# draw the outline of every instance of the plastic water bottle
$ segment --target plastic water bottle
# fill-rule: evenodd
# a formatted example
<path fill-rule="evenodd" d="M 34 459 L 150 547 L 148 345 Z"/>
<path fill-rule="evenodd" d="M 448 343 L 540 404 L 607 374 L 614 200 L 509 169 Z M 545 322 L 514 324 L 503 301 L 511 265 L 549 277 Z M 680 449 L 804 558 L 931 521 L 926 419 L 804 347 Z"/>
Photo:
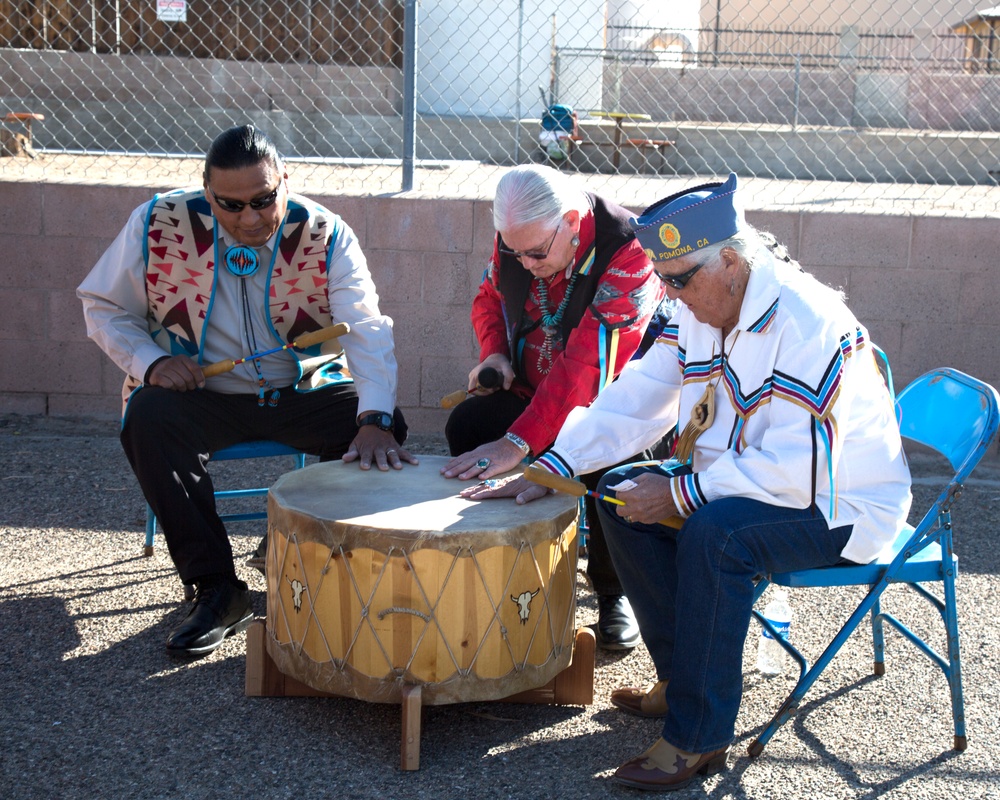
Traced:
<path fill-rule="evenodd" d="M 783 670 L 783 659 L 786 654 L 780 643 L 774 639 L 766 629 L 762 627 L 758 643 L 757 666 L 760 673 L 766 677 L 774 677 L 780 675 Z M 766 606 L 763 615 L 783 638 L 788 639 L 792 617 L 792 613 L 789 603 L 788 593 L 784 590 L 778 589 Z"/>

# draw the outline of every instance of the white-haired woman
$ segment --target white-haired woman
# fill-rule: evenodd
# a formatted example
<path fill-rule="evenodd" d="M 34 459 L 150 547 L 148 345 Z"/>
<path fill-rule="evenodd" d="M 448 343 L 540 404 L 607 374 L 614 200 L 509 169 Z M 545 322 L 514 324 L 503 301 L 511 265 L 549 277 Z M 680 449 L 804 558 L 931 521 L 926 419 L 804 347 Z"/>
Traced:
<path fill-rule="evenodd" d="M 480 363 L 469 373 L 468 388 L 476 394 L 455 408 L 445 429 L 453 459 L 441 470 L 446 477 L 485 480 L 516 467 L 525 457 L 542 454 L 553 442 L 571 409 L 589 405 L 639 350 L 648 326 L 664 297 L 664 289 L 628 224 L 632 214 L 621 206 L 578 188 L 566 175 L 546 166 L 528 165 L 509 170 L 499 182 L 494 201 L 495 247 L 472 307 L 472 321 L 480 346 Z M 638 629 L 611 562 L 593 504 L 587 507 L 590 527 L 588 574 L 598 599 L 597 643 L 607 649 L 630 649 L 640 642 Z M 479 375 L 490 367 L 502 378 L 502 386 L 482 389 Z M 510 484 L 493 496 L 513 496 L 527 488 L 524 482 Z M 594 487 L 601 472 L 583 478 Z M 487 496 L 485 491 L 470 496 Z"/>

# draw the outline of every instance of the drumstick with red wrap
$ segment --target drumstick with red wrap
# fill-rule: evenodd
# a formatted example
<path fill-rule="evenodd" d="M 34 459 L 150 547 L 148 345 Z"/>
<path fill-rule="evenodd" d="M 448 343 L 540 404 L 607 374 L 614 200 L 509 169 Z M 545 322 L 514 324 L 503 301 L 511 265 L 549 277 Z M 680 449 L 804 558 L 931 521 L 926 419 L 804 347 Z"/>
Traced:
<path fill-rule="evenodd" d="M 301 335 L 289 344 L 233 360 L 226 360 L 207 365 L 201 369 L 205 377 L 211 377 L 231 371 L 235 366 L 295 347 L 300 348 L 306 348 L 349 333 L 351 328 L 348 323 L 338 323 L 319 330 Z"/>
<path fill-rule="evenodd" d="M 617 505 L 625 505 L 624 501 L 590 490 L 581 482 L 548 471 L 539 467 L 529 466 L 524 469 L 524 476 L 530 481 L 549 488 L 579 497 L 588 496 Z M 682 517 L 674 515 L 664 520 L 660 520 L 658 524 L 680 529 L 685 521 Z"/>
<path fill-rule="evenodd" d="M 493 367 L 485 367 L 479 373 L 477 377 L 478 388 L 488 389 L 501 388 L 503 384 L 503 378 L 501 373 Z M 443 397 L 440 404 L 442 408 L 451 408 L 457 405 L 473 393 L 466 390 L 458 390 Z"/>

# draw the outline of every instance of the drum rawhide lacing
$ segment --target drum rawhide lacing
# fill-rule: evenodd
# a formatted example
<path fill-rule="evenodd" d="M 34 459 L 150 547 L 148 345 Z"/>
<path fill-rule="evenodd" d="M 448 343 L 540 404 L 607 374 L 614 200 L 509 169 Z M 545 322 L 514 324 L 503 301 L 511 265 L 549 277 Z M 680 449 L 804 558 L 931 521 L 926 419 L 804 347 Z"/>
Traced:
<path fill-rule="evenodd" d="M 527 655 L 518 662 L 509 640 L 508 631 L 500 616 L 501 603 L 497 603 L 490 592 L 484 571 L 474 550 L 470 547 L 458 549 L 454 554 L 447 575 L 435 600 L 431 602 L 406 551 L 401 548 L 391 548 L 366 600 L 350 566 L 350 552 L 341 548 L 331 553 L 314 592 L 306 582 L 302 587 L 310 602 L 309 611 L 318 632 L 322 634 L 329 659 L 342 669 L 349 660 L 363 626 L 367 623 L 386 661 L 387 668 L 401 676 L 409 670 L 420 645 L 432 622 L 439 632 L 456 672 L 462 675 L 470 674 L 488 638 L 488 634 L 493 625 L 498 625 L 512 661 L 523 670 L 527 660 Z M 467 668 L 462 667 L 437 619 L 436 610 L 447 588 L 452 572 L 462 557 L 463 549 L 473 561 L 483 583 L 483 588 L 492 608 L 493 616 Z M 427 625 L 419 636 L 406 667 L 393 667 L 391 657 L 384 647 L 370 620 L 371 609 L 375 596 L 393 556 L 402 558 L 407 571 L 411 572 L 422 599 L 431 610 L 429 614 L 414 608 L 394 606 L 377 612 L 376 617 L 381 620 L 394 613 L 410 614 L 423 620 Z M 356 597 L 362 606 L 361 618 L 347 649 L 341 658 L 334 655 L 315 613 L 325 577 L 332 562 L 339 559 L 344 564 Z M 550 646 L 555 647 L 558 622 L 553 618 L 547 586 L 541 579 L 541 569 L 531 548 L 523 544 L 518 550 L 518 560 L 528 553 L 535 571 L 539 576 L 539 588 L 541 613 L 549 615 Z M 503 597 L 508 596 L 514 573 L 512 569 L 504 585 Z M 282 604 L 281 611 L 286 625 L 291 628 L 287 610 Z M 300 559 L 299 544 L 293 533 L 290 539 Z M 304 634 L 295 645 L 300 654 L 303 648 Z M 536 625 L 529 641 L 533 644 L 539 629 Z M 285 559 L 292 548 L 285 548 Z"/>

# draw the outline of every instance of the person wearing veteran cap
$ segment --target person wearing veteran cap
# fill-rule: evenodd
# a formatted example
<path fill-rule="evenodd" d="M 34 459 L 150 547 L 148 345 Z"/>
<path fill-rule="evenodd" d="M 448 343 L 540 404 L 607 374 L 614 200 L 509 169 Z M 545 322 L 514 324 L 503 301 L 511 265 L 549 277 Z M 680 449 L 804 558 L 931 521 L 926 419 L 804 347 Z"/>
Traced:
<path fill-rule="evenodd" d="M 480 364 L 470 372 L 468 387 L 475 395 L 456 406 L 445 427 L 452 458 L 441 471 L 446 477 L 484 481 L 463 494 L 474 499 L 516 496 L 531 485 L 521 478 L 497 487 L 493 476 L 512 470 L 528 455 L 541 453 L 550 446 L 571 408 L 588 404 L 613 381 L 626 362 L 656 338 L 645 335 L 654 316 L 661 327 L 669 311 L 658 309 L 665 292 L 629 226 L 630 211 L 578 187 L 564 174 L 547 166 L 527 165 L 507 171 L 497 186 L 493 208 L 496 235 L 494 249 L 472 308 L 472 321 L 480 346 Z M 608 555 L 592 499 L 587 498 L 587 518 L 590 525 L 587 573 L 598 600 L 597 643 L 605 650 L 633 649 L 639 642 L 638 627 Z M 502 379 L 502 386 L 481 388 L 481 374 L 490 367 Z M 596 473 L 583 478 L 593 489 L 601 474 Z M 628 461 L 637 459 L 639 451 L 630 451 Z"/>
<path fill-rule="evenodd" d="M 724 182 L 700 186 L 659 201 L 631 224 L 670 295 L 683 305 L 642 360 L 629 364 L 617 381 L 588 408 L 572 411 L 552 448 L 535 465 L 568 476 L 595 471 L 649 445 L 674 425 L 679 430 L 674 460 L 658 464 L 639 464 L 608 470 L 598 488 L 624 505 L 598 502 L 598 512 L 618 574 L 632 604 L 656 670 L 655 683 L 646 688 L 628 687 L 612 692 L 611 704 L 638 717 L 664 717 L 662 735 L 650 748 L 615 771 L 614 780 L 641 789 L 671 790 L 726 767 L 742 692 L 742 654 L 750 620 L 756 575 L 874 559 L 905 521 L 910 503 L 910 478 L 889 393 L 879 371 L 866 330 L 845 305 L 842 294 L 820 283 L 788 258 L 777 258 L 773 240 L 745 222 L 735 173 Z"/>
<path fill-rule="evenodd" d="M 237 578 L 230 541 L 216 509 L 208 462 L 213 453 L 241 442 L 268 439 L 321 457 L 357 461 L 362 469 L 388 470 L 416 460 L 402 448 L 407 426 L 395 406 L 396 372 L 391 320 L 379 312 L 377 295 L 356 235 L 336 214 L 289 190 L 287 174 L 270 138 L 252 125 L 227 129 L 214 140 L 206 156 L 202 187 L 165 193 L 138 207 L 79 288 L 89 335 L 126 374 L 121 442 L 147 500 L 161 524 L 170 554 L 184 583 L 198 586 L 194 605 L 187 617 L 169 634 L 166 646 L 169 654 L 186 657 L 207 655 L 250 622 L 252 612 L 247 584 Z M 350 379 L 318 350 L 286 350 L 237 365 L 232 370 L 206 379 L 203 366 L 279 348 L 334 323 L 349 323 L 351 332 L 339 338 L 350 364 Z M 304 358 L 322 365 L 307 378 Z"/>

